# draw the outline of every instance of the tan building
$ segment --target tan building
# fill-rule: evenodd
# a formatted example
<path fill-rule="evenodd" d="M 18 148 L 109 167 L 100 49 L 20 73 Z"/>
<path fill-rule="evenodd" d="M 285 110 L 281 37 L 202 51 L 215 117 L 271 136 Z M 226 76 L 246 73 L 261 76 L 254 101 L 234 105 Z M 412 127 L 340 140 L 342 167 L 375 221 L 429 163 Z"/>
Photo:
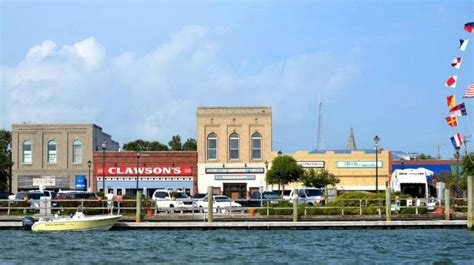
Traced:
<path fill-rule="evenodd" d="M 41 185 L 50 190 L 69 189 L 89 189 L 91 184 L 90 179 L 90 170 L 94 168 L 93 162 L 93 151 L 98 150 L 102 150 L 102 144 L 105 140 L 107 151 L 117 151 L 119 148 L 119 144 L 111 139 L 111 136 L 103 132 L 101 127 L 94 124 L 14 124 L 12 127 L 12 159 L 14 163 L 12 170 L 13 179 L 12 182 L 12 192 L 17 192 L 23 190 L 38 189 Z"/>
<path fill-rule="evenodd" d="M 265 174 L 272 157 L 272 107 L 200 107 L 197 111 L 197 140 L 198 162 L 198 192 L 206 192 L 208 186 L 213 186 L 217 194 L 224 194 L 232 198 L 245 198 L 248 192 L 254 192 L 265 186 Z"/>
<path fill-rule="evenodd" d="M 315 170 L 324 169 L 337 176 L 341 182 L 336 185 L 337 191 L 375 191 L 376 187 L 376 171 L 378 174 L 378 190 L 385 190 L 386 181 L 391 173 L 391 152 L 379 149 L 376 162 L 375 150 L 348 150 L 326 151 L 316 151 L 312 152 L 302 151 L 298 151 L 293 154 L 286 154 L 291 156 L 301 165 L 306 169 L 314 168 Z M 301 183 L 293 183 L 284 188 L 287 189 L 297 188 L 301 187 Z M 275 151 L 272 156 L 276 157 L 278 155 Z"/>

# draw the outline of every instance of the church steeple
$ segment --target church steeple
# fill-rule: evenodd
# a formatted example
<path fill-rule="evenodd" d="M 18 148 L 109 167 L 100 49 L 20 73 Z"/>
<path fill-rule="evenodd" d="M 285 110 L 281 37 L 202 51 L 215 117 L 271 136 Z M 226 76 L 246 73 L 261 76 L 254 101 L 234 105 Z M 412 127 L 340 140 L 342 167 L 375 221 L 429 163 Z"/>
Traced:
<path fill-rule="evenodd" d="M 357 150 L 355 139 L 353 132 L 353 128 L 351 126 L 350 131 L 350 133 L 348 139 L 347 146 L 347 150 Z"/>

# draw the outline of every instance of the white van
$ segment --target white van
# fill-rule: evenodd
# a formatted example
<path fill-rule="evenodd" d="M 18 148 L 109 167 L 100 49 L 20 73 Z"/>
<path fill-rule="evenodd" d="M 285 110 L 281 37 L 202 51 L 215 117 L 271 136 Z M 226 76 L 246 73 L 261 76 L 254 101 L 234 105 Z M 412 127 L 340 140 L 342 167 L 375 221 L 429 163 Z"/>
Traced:
<path fill-rule="evenodd" d="M 324 196 L 324 192 L 322 189 L 316 188 L 302 188 L 297 190 L 297 195 L 298 203 L 300 204 L 315 205 L 320 205 L 322 196 Z M 294 201 L 293 200 L 293 196 L 295 195 L 292 190 L 289 197 L 290 197 L 290 202 Z"/>

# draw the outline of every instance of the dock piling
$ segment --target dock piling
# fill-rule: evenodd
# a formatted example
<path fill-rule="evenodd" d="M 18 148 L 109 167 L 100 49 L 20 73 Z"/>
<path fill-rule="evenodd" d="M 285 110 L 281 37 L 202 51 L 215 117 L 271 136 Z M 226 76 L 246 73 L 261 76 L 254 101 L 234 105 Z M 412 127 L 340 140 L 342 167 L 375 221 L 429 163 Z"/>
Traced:
<path fill-rule="evenodd" d="M 473 220 L 474 222 L 474 176 L 468 174 L 467 178 L 467 182 L 468 196 L 467 194 L 468 204 L 467 222 L 467 226 L 468 230 L 474 231 Z"/>
<path fill-rule="evenodd" d="M 207 192 L 208 194 L 208 206 L 207 211 L 208 209 L 208 223 L 212 223 L 213 221 L 213 186 L 208 186 Z"/>
<path fill-rule="evenodd" d="M 298 222 L 298 191 L 297 189 L 293 189 L 293 222 Z"/>
<path fill-rule="evenodd" d="M 391 212 L 391 189 L 389 185 L 387 185 L 386 188 L 386 221 L 388 222 L 392 221 Z"/>
<path fill-rule="evenodd" d="M 136 221 L 137 223 L 141 222 L 141 191 L 137 191 L 136 198 Z"/>
<path fill-rule="evenodd" d="M 450 189 L 445 189 L 445 219 L 446 221 L 450 220 Z"/>

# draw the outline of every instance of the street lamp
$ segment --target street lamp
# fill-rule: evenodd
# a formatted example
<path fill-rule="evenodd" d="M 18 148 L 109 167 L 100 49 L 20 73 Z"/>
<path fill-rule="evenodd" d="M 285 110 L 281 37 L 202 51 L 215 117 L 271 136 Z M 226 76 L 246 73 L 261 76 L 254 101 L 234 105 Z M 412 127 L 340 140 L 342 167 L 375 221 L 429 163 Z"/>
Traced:
<path fill-rule="evenodd" d="M 373 140 L 374 141 L 376 157 L 376 166 L 375 164 L 376 172 L 376 193 L 378 193 L 378 150 L 380 138 L 376 135 Z"/>
<path fill-rule="evenodd" d="M 456 151 L 455 155 L 456 161 L 457 159 L 456 166 L 456 178 L 458 181 L 459 177 L 459 165 L 460 151 L 460 147 L 456 147 L 455 150 Z"/>
<path fill-rule="evenodd" d="M 264 163 L 266 170 L 267 172 L 268 170 L 268 168 L 269 162 L 266 160 Z"/>
<path fill-rule="evenodd" d="M 138 195 L 139 183 L 139 163 L 141 154 L 139 150 L 136 154 L 137 158 L 137 173 L 136 188 L 137 193 Z"/>
<path fill-rule="evenodd" d="M 106 140 L 103 140 L 102 144 L 101 144 L 103 152 L 103 162 L 102 160 L 103 164 L 101 165 L 103 165 L 102 169 L 103 177 L 103 191 L 104 195 L 106 194 L 105 191 L 105 152 L 107 143 Z"/>
<path fill-rule="evenodd" d="M 88 160 L 87 165 L 88 163 L 88 177 L 87 182 L 88 180 L 88 185 L 92 184 L 90 183 L 91 171 L 91 164 L 92 164 L 91 160 Z"/>

